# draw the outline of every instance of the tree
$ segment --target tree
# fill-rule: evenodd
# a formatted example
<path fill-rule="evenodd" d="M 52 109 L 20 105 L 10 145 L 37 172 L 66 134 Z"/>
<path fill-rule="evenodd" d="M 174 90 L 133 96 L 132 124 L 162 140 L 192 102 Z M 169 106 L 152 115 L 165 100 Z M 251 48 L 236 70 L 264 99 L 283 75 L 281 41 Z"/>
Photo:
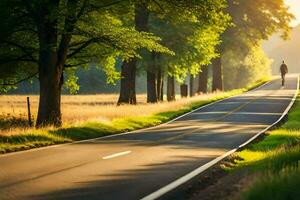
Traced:
<path fill-rule="evenodd" d="M 198 58 L 194 57 L 194 63 L 192 64 L 195 68 L 199 67 L 196 60 L 198 59 L 200 64 L 208 62 L 209 58 L 217 54 L 212 53 L 214 50 L 214 46 L 220 32 L 224 31 L 228 18 L 223 14 L 224 2 L 223 0 L 213 1 L 197 1 L 193 0 L 187 1 L 159 1 L 143 0 L 135 3 L 135 26 L 138 31 L 148 31 L 162 38 L 162 43 L 170 49 L 174 51 L 176 55 L 178 54 L 177 47 L 181 48 L 182 44 L 186 49 L 182 48 L 181 53 L 190 48 L 189 51 L 197 50 L 197 45 L 203 48 L 203 49 L 198 48 L 198 53 L 192 52 L 192 54 L 197 54 Z M 163 77 L 169 67 L 167 63 L 162 61 L 166 56 L 156 52 L 148 53 L 143 54 L 143 60 L 139 60 L 135 59 L 139 65 L 143 67 L 146 71 L 147 77 L 147 102 L 154 103 L 163 98 Z M 135 95 L 134 88 L 130 89 L 125 87 L 121 89 L 120 94 L 119 103 L 135 103 L 135 101 L 129 101 L 129 93 L 133 95 L 131 98 L 135 99 Z M 213 33 L 211 37 L 206 36 L 204 40 L 192 41 L 192 35 L 201 33 L 200 29 L 208 30 L 209 25 L 215 27 L 210 29 L 210 33 Z M 176 70 L 181 74 L 173 75 L 178 77 L 177 78 L 187 73 L 186 71 L 188 63 L 185 63 L 185 67 L 181 65 L 182 69 Z M 175 40 L 178 39 L 176 35 L 180 35 L 182 43 L 176 47 L 176 45 L 167 45 L 173 41 L 178 44 Z M 129 68 L 129 66 L 123 70 L 136 69 L 136 66 Z M 177 26 L 176 32 L 169 27 Z M 170 54 L 168 59 L 172 60 L 174 55 Z M 123 77 L 124 82 L 130 78 Z M 186 57 L 192 57 L 186 52 Z M 199 35 L 198 39 L 204 35 Z M 188 27 L 184 25 L 188 23 Z M 194 49 L 192 44 L 194 41 Z M 178 60 L 180 60 L 180 56 L 178 56 Z M 131 77 L 130 81 L 134 81 Z M 130 85 L 134 87 L 134 83 Z M 134 75 L 129 76 L 134 78 Z M 184 27 L 183 30 L 179 28 Z M 125 96 L 128 98 L 122 98 Z"/>
<path fill-rule="evenodd" d="M 156 66 L 157 64 L 157 59 L 159 59 L 160 55 L 161 54 L 155 54 L 154 57 L 155 55 L 154 61 L 153 59 L 155 66 L 156 70 L 157 68 L 156 80 L 157 78 L 156 82 L 157 98 L 159 101 L 163 101 L 164 92 L 163 94 L 164 88 L 164 72 L 162 68 L 158 66 Z"/>
<path fill-rule="evenodd" d="M 190 75 L 190 79 L 189 90 L 189 96 L 192 97 L 195 95 L 194 90 L 194 76 Z"/>
<path fill-rule="evenodd" d="M 270 67 L 271 61 L 265 54 L 260 45 L 256 46 L 253 46 L 249 51 L 246 57 L 243 53 L 238 53 L 231 49 L 231 50 L 227 49 L 225 53 L 223 54 L 222 63 L 224 63 L 224 68 L 226 69 L 223 74 L 224 78 L 224 88 L 227 90 L 246 87 L 252 85 L 257 81 L 266 78 L 271 75 L 271 69 Z"/>
<path fill-rule="evenodd" d="M 213 68 L 213 72 L 212 89 L 214 91 L 222 91 L 223 89 L 223 75 L 222 71 L 221 57 L 215 59 L 213 59 L 212 64 Z"/>
<path fill-rule="evenodd" d="M 138 56 L 138 49 L 145 48 L 151 50 L 164 49 L 159 43 L 159 38 L 148 33 L 136 31 L 134 28 L 124 25 L 116 13 L 129 4 L 126 2 L 115 1 L 77 0 L 33 0 L 29 1 L 25 0 L 2 0 L 1 5 L 2 16 L 1 25 L 5 31 L 1 34 L 0 45 L 1 61 L 0 59 L 1 73 L 6 74 L 1 79 L 2 85 L 7 86 L 19 82 L 18 77 L 30 74 L 26 79 L 38 75 L 40 86 L 40 96 L 37 122 L 36 127 L 48 125 L 61 126 L 61 116 L 60 103 L 62 86 L 64 82 L 64 73 L 68 68 L 86 65 L 92 61 L 102 65 L 109 74 L 111 80 L 119 77 L 118 73 L 114 72 L 115 60 L 118 58 L 125 60 Z M 15 80 L 15 83 L 7 83 L 7 81 Z"/>
<path fill-rule="evenodd" d="M 175 98 L 175 82 L 174 77 L 173 77 L 169 75 L 168 74 L 167 81 L 167 101 L 173 101 L 177 100 Z"/>
<path fill-rule="evenodd" d="M 162 44 L 175 52 L 175 56 L 162 55 L 154 62 L 150 59 L 149 63 L 156 63 L 154 70 L 158 74 L 158 69 L 168 73 L 168 88 L 174 88 L 170 86 L 173 82 L 171 78 L 172 77 L 176 78 L 178 82 L 183 82 L 183 81 L 189 73 L 193 76 L 197 75 L 200 70 L 202 65 L 206 65 L 210 63 L 211 59 L 219 55 L 215 52 L 215 48 L 219 43 L 219 35 L 228 27 L 229 17 L 223 13 L 224 1 L 209 1 L 203 2 L 197 1 L 186 9 L 187 5 L 186 5 L 181 8 L 167 10 L 163 15 L 150 15 L 150 31 L 161 38 L 162 38 Z M 173 99 L 173 93 L 169 90 L 167 93 L 171 95 L 167 99 Z M 180 17 L 177 13 L 181 13 Z"/>
<path fill-rule="evenodd" d="M 133 59 L 129 61 L 124 61 L 121 68 L 121 78 L 120 89 L 120 93 L 118 101 L 118 105 L 125 103 L 131 104 L 135 104 L 137 103 L 136 98 L 135 84 L 136 80 L 136 61 L 137 60 Z"/>
<path fill-rule="evenodd" d="M 280 30 L 283 38 L 286 38 L 290 30 L 289 22 L 293 19 L 293 15 L 288 12 L 288 8 L 285 4 L 283 0 L 274 1 L 270 0 L 261 0 L 253 1 L 249 0 L 245 1 L 239 0 L 227 0 L 228 4 L 227 12 L 231 15 L 234 26 L 226 30 L 222 37 L 222 44 L 218 47 L 220 55 L 217 59 L 213 61 L 213 90 L 223 90 L 223 81 L 222 58 L 227 48 L 228 49 L 236 49 L 235 52 L 240 53 L 242 52 L 245 58 L 253 46 L 257 46 L 262 40 L 266 40 L 272 34 Z"/>
<path fill-rule="evenodd" d="M 118 99 L 118 104 L 128 103 L 131 104 L 136 104 L 135 80 L 136 78 L 137 59 L 136 57 L 129 60 L 131 61 L 126 61 L 123 63 L 122 70 L 121 84 L 119 100 Z M 148 0 L 144 0 L 140 1 L 136 1 L 134 4 L 134 20 L 135 28 L 137 31 L 144 32 L 149 32 L 148 23 L 149 15 L 149 11 L 148 7 L 150 1 Z M 147 89 L 149 92 L 152 88 L 152 90 L 156 91 L 155 85 L 151 85 L 151 80 L 152 74 L 147 72 Z M 147 101 L 149 102 L 153 102 L 148 94 Z M 160 52 L 171 53 L 163 49 L 161 49 Z M 154 56 L 154 51 L 153 54 Z"/>
<path fill-rule="evenodd" d="M 198 91 L 197 89 L 198 94 L 205 93 L 207 93 L 208 76 L 208 66 L 202 66 L 201 69 L 201 71 L 198 76 L 199 76 L 198 79 Z"/>

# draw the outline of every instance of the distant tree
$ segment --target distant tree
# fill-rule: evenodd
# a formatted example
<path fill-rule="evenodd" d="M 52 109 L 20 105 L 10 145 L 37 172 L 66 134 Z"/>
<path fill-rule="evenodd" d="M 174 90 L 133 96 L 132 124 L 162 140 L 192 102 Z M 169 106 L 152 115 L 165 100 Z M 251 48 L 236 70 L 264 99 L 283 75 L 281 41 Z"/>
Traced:
<path fill-rule="evenodd" d="M 281 32 L 283 38 L 287 38 L 289 32 L 291 28 L 289 24 L 293 17 L 293 15 L 289 13 L 288 8 L 285 4 L 284 0 L 258 0 L 254 1 L 250 0 L 227 0 L 228 4 L 227 11 L 231 16 L 234 25 L 230 28 L 226 30 L 222 37 L 222 44 L 218 48 L 220 56 L 213 61 L 213 90 L 223 90 L 222 57 L 227 48 L 234 49 L 237 54 L 243 52 L 244 58 L 247 56 L 249 51 L 255 46 L 259 45 L 260 42 L 269 38 L 269 36 L 276 32 Z"/>
<path fill-rule="evenodd" d="M 166 62 L 162 62 L 167 56 L 169 61 L 175 59 L 178 61 L 193 57 L 194 61 L 193 65 L 195 69 L 204 60 L 210 60 L 211 53 L 214 49 L 212 41 L 216 42 L 220 30 L 225 28 L 227 23 L 220 23 L 220 21 L 224 22 L 228 21 L 227 16 L 223 14 L 222 10 L 224 7 L 224 0 L 203 0 L 175 1 L 160 0 L 156 1 L 152 0 L 137 1 L 134 5 L 135 7 L 135 24 L 136 30 L 150 32 L 162 38 L 163 44 L 171 50 L 175 52 L 175 58 L 173 54 L 166 55 L 155 52 L 144 52 L 143 60 L 132 59 L 128 62 L 123 63 L 120 97 L 118 103 L 135 103 L 135 94 L 134 87 L 135 73 L 137 66 L 142 66 L 146 70 L 147 78 L 147 101 L 153 103 L 162 99 L 163 93 L 163 78 L 169 67 Z M 177 65 L 178 69 L 173 71 L 179 71 L 172 76 L 182 77 L 180 76 L 186 73 L 189 63 L 185 62 L 184 66 Z M 210 25 L 215 27 L 210 29 L 211 37 L 207 36 L 202 39 L 201 30 L 208 30 Z M 174 42 L 176 45 L 169 45 Z M 196 47 L 204 48 L 205 45 L 205 50 Z M 189 52 L 185 52 L 190 47 Z M 180 51 L 181 55 L 177 56 Z M 198 41 L 194 40 L 198 37 Z M 183 55 L 184 51 L 187 55 Z M 208 44 L 208 38 L 210 43 Z M 200 55 L 202 56 L 199 60 Z M 190 52 L 195 50 L 195 52 Z"/>
<path fill-rule="evenodd" d="M 156 61 L 157 65 L 156 69 L 159 69 L 165 72 L 171 77 L 175 77 L 177 81 L 182 82 L 186 79 L 187 75 L 196 76 L 201 71 L 201 67 L 210 64 L 212 58 L 214 58 L 218 56 L 214 48 L 220 43 L 220 35 L 226 28 L 228 26 L 229 18 L 222 13 L 222 7 L 219 7 L 214 16 L 210 16 L 211 20 L 204 21 L 205 17 L 196 15 L 185 18 L 172 18 L 168 19 L 160 18 L 154 18 L 151 24 L 151 30 L 157 35 L 162 38 L 162 43 L 167 47 L 175 52 L 175 56 L 161 55 Z M 175 88 L 170 86 L 173 82 L 171 78 L 169 78 L 169 88 Z M 166 94 L 170 94 L 174 97 L 173 92 L 170 91 Z M 150 60 L 151 64 L 155 62 Z M 167 99 L 173 99 L 171 96 Z M 159 30 L 165 30 L 162 32 Z"/>
<path fill-rule="evenodd" d="M 236 52 L 236 50 L 226 49 L 222 57 L 222 62 L 224 66 L 224 70 L 223 74 L 224 78 L 224 90 L 228 90 L 245 87 L 253 84 L 257 81 L 269 77 L 271 74 L 271 69 L 270 67 L 271 61 L 265 54 L 261 47 L 262 46 L 253 46 L 248 52 L 246 56 L 242 53 Z"/>
<path fill-rule="evenodd" d="M 123 62 L 121 72 L 121 80 L 120 93 L 118 101 L 118 104 L 136 104 L 136 80 L 137 62 L 139 55 L 135 56 L 130 59 Z M 135 30 L 141 32 L 139 33 L 144 33 L 149 32 L 148 26 L 149 12 L 149 8 L 150 0 L 141 0 L 139 1 L 134 1 L 133 5 L 134 21 Z M 155 48 L 148 48 L 149 51 L 156 50 L 152 52 L 156 52 L 165 53 L 171 54 L 173 53 L 166 48 L 160 47 L 162 46 L 158 46 Z M 148 73 L 147 76 L 148 78 Z"/>

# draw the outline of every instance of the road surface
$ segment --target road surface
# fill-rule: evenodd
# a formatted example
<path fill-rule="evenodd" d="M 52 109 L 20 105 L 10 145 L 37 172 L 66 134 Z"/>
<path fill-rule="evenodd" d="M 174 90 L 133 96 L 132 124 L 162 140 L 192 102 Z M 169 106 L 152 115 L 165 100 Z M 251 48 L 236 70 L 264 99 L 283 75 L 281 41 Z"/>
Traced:
<path fill-rule="evenodd" d="M 0 199 L 20 199 L 24 200 L 47 199 L 59 200 L 72 199 L 87 200 L 99 199 L 112 200 L 123 199 L 140 199 L 188 173 L 193 170 L 243 143 L 256 134 L 274 122 L 279 118 L 291 101 L 297 89 L 297 76 L 287 76 L 286 88 L 281 88 L 281 81 L 277 79 L 258 89 L 235 97 L 221 101 L 187 115 L 171 123 L 151 129 L 104 139 L 99 139 L 72 144 L 64 145 L 36 150 L 10 154 L 0 156 Z"/>

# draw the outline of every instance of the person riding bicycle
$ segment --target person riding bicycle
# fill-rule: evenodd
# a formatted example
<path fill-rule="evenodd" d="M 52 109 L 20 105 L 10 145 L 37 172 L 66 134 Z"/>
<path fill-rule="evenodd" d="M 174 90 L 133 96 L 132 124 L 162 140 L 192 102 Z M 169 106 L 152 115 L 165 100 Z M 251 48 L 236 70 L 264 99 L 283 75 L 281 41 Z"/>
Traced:
<path fill-rule="evenodd" d="M 284 86 L 285 82 L 285 76 L 288 72 L 288 68 L 284 61 L 283 61 L 280 67 L 281 76 L 282 80 L 282 86 Z"/>

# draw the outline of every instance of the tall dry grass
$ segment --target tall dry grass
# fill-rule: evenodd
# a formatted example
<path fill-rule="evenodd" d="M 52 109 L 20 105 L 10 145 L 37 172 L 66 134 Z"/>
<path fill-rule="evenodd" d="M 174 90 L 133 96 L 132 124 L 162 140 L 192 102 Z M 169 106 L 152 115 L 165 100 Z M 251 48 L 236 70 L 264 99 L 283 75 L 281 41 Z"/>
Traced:
<path fill-rule="evenodd" d="M 138 105 L 125 105 L 117 106 L 116 102 L 118 98 L 118 94 L 85 95 L 62 95 L 62 116 L 64 124 L 75 124 L 87 121 L 97 121 L 108 122 L 118 118 L 142 116 L 147 116 L 158 113 L 163 112 L 177 110 L 183 108 L 191 103 L 204 100 L 211 99 L 221 94 L 219 93 L 212 94 L 207 94 L 189 98 L 182 99 L 178 98 L 178 100 L 174 102 L 166 102 L 154 104 L 146 104 L 146 95 L 137 95 Z M 0 118 L 4 119 L 12 117 L 16 119 L 27 120 L 27 111 L 26 96 L 22 95 L 0 95 Z M 31 107 L 32 114 L 35 120 L 37 115 L 38 103 L 38 95 L 30 95 Z"/>

